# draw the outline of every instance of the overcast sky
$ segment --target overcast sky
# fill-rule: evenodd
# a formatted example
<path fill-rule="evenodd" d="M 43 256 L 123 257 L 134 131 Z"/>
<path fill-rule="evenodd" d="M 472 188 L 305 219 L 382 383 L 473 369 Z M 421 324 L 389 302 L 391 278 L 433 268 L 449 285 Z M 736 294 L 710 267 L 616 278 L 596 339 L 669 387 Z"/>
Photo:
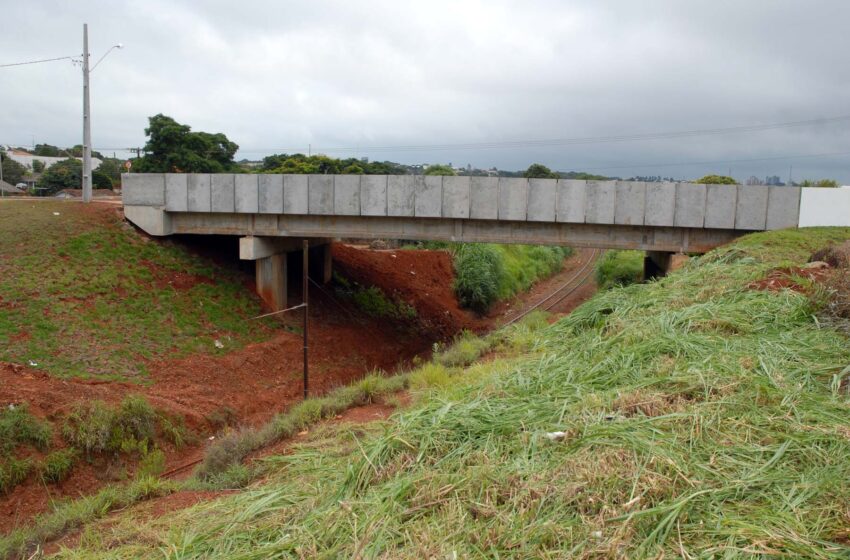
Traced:
<path fill-rule="evenodd" d="M 238 157 L 253 159 L 281 151 L 319 151 L 338 156 L 353 155 L 411 163 L 438 162 L 518 170 L 538 161 L 558 170 L 585 170 L 626 177 L 637 174 L 694 178 L 710 172 L 731 173 L 738 179 L 777 174 L 785 180 L 793 163 L 795 179 L 833 177 L 850 185 L 850 120 L 757 132 L 629 142 L 482 149 L 371 150 L 367 147 L 473 143 L 593 137 L 761 125 L 850 115 L 850 32 L 850 4 L 847 0 L 465 1 L 202 1 L 159 0 L 69 2 L 29 0 L 3 3 L 0 64 L 81 53 L 82 23 L 89 23 L 90 50 L 95 61 L 113 44 L 123 42 L 92 74 L 93 144 L 103 153 L 143 144 L 147 117 L 161 112 L 202 131 L 223 132 L 241 147 Z M 81 142 L 81 72 L 70 60 L 0 69 L 0 144 L 38 144 L 74 145 Z M 849 152 L 825 157 L 798 156 Z"/>

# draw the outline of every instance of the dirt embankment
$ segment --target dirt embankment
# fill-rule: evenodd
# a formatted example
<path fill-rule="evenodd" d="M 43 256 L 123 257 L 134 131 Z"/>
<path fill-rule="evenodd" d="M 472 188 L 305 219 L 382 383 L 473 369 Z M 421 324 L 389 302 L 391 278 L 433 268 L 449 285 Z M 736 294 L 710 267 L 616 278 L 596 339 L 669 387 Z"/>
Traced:
<path fill-rule="evenodd" d="M 148 361 L 149 383 L 141 384 L 73 379 L 62 380 L 29 366 L 0 363 L 0 405 L 27 403 L 33 414 L 54 423 L 55 447 L 64 445 L 59 435 L 63 418 L 79 402 L 99 400 L 116 405 L 128 394 L 142 394 L 158 409 L 184 417 L 198 442 L 180 450 L 166 448 L 167 470 L 190 463 L 203 455 L 206 439 L 218 429 L 211 417 L 225 410 L 241 425 L 260 425 L 302 398 L 302 345 L 300 313 L 280 316 L 281 331 L 265 342 L 251 344 L 223 355 L 197 355 Z M 339 244 L 333 245 L 334 265 L 342 275 L 364 286 L 377 286 L 385 293 L 416 308 L 416 322 L 404 328 L 387 329 L 388 320 L 368 317 L 337 297 L 329 287 L 311 291 L 310 323 L 310 394 L 319 394 L 353 381 L 374 370 L 392 372 L 405 367 L 417 356 L 427 356 L 435 340 L 447 340 L 466 328 L 480 333 L 499 324 L 512 305 L 499 303 L 488 317 L 479 317 L 459 306 L 452 287 L 454 277 L 451 256 L 444 251 L 372 251 Z M 50 501 L 92 493 L 105 484 L 132 475 L 136 465 L 125 457 L 104 470 L 102 462 L 96 466 L 80 461 L 70 478 L 62 483 L 45 486 L 34 476 L 0 499 L 0 532 L 6 532 L 49 509 Z M 189 289 L 193 282 L 170 282 L 174 289 Z M 572 273 L 570 263 L 558 277 Z M 520 301 L 533 299 L 538 289 Z"/>

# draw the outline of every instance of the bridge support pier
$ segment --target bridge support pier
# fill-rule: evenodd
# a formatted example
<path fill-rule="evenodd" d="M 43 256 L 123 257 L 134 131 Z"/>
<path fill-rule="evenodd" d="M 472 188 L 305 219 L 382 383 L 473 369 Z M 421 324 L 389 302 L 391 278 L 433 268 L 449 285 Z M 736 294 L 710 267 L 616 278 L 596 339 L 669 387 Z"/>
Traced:
<path fill-rule="evenodd" d="M 644 278 L 649 279 L 661 277 L 683 266 L 689 257 L 683 253 L 677 253 L 658 251 L 647 251 L 644 260 Z"/>
<path fill-rule="evenodd" d="M 256 275 L 255 279 L 257 292 L 264 301 L 270 306 L 273 311 L 279 311 L 287 308 L 287 253 L 278 253 L 256 260 Z"/>
<path fill-rule="evenodd" d="M 287 255 L 292 252 L 300 252 L 302 248 L 303 238 L 247 236 L 239 239 L 240 260 L 256 260 L 255 279 L 257 292 L 273 311 L 279 311 L 287 308 Z M 317 262 L 320 267 L 318 271 L 312 266 L 312 278 L 318 277 L 324 283 L 330 282 L 332 271 L 332 256 L 330 238 L 315 238 L 310 240 L 312 262 Z"/>

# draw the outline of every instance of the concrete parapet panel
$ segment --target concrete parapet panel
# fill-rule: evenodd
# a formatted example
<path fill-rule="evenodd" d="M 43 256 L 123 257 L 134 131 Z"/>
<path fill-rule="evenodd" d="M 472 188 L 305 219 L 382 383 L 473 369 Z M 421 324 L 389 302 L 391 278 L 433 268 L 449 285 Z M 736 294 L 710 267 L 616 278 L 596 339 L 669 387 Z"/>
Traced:
<path fill-rule="evenodd" d="M 850 226 L 850 186 L 841 188 L 802 188 L 800 196 L 800 202 L 799 227 L 826 226 Z"/>
<path fill-rule="evenodd" d="M 250 213 L 254 214 L 259 213 L 259 204 L 258 181 L 259 175 L 253 174 L 237 174 L 235 177 L 234 191 L 235 199 L 235 211 L 239 213 Z"/>
<path fill-rule="evenodd" d="M 646 197 L 644 219 L 644 224 L 651 226 L 672 227 L 674 223 L 676 192 L 676 183 L 654 183 L 646 183 Z"/>
<path fill-rule="evenodd" d="M 189 174 L 187 178 L 188 212 L 211 212 L 211 178 L 210 174 Z"/>
<path fill-rule="evenodd" d="M 452 218 L 465 219 L 469 218 L 470 212 L 470 177 L 456 176 L 444 176 L 442 183 L 442 195 L 443 195 L 441 216 L 445 218 Z"/>
<path fill-rule="evenodd" d="M 414 216 L 415 209 L 414 182 L 414 176 L 410 175 L 390 175 L 387 179 L 387 216 L 410 217 Z"/>
<path fill-rule="evenodd" d="M 674 224 L 677 227 L 693 227 L 700 228 L 704 225 L 706 202 L 706 185 L 693 183 L 677 183 L 676 188 Z"/>
<path fill-rule="evenodd" d="M 499 220 L 524 221 L 527 219 L 528 186 L 528 179 L 522 178 L 509 178 L 503 177 L 499 179 Z"/>
<path fill-rule="evenodd" d="M 643 225 L 646 205 L 646 183 L 642 182 L 622 181 L 618 181 L 616 187 L 615 223 L 622 225 Z"/>
<path fill-rule="evenodd" d="M 165 193 L 165 174 L 137 174 L 126 174 L 122 175 L 122 196 L 124 204 L 128 205 L 145 206 L 164 206 L 166 202 Z"/>
<path fill-rule="evenodd" d="M 299 175 L 291 174 L 283 176 L 283 213 L 305 215 L 309 213 L 309 188 L 307 175 Z"/>
<path fill-rule="evenodd" d="M 769 186 L 766 229 L 771 230 L 797 227 L 799 221 L 800 207 L 800 193 L 801 189 L 799 187 L 777 186 Z"/>
<path fill-rule="evenodd" d="M 386 216 L 388 211 L 387 186 L 387 175 L 362 175 L 360 181 L 360 211 L 362 216 Z"/>
<path fill-rule="evenodd" d="M 334 183 L 333 189 L 334 195 L 334 202 L 333 213 L 336 215 L 360 215 L 361 210 L 360 195 L 360 187 L 361 175 L 335 175 L 333 179 Z"/>
<path fill-rule="evenodd" d="M 616 204 L 616 181 L 588 181 L 586 195 L 586 213 L 585 217 L 586 223 L 593 224 L 614 224 Z"/>
<path fill-rule="evenodd" d="M 284 179 L 283 175 L 277 174 L 262 174 L 258 176 L 258 199 L 259 213 L 264 214 L 280 214 L 284 212 Z"/>
<path fill-rule="evenodd" d="M 587 182 L 584 180 L 570 180 L 560 179 L 558 183 L 557 212 L 557 221 L 569 223 L 585 223 L 585 218 L 587 187 Z"/>
<path fill-rule="evenodd" d="M 211 182 L 211 212 L 224 212 L 231 213 L 235 211 L 234 174 L 213 174 Z"/>
<path fill-rule="evenodd" d="M 471 177 L 470 184 L 470 217 L 473 219 L 484 219 L 491 220 L 498 219 L 499 181 L 498 177 Z"/>
<path fill-rule="evenodd" d="M 186 174 L 165 174 L 166 203 L 166 210 L 173 212 L 184 212 L 188 210 L 188 183 Z"/>
<path fill-rule="evenodd" d="M 749 185 L 745 186 L 739 186 L 736 211 L 735 229 L 742 230 L 764 230 L 766 225 L 768 194 L 768 187 L 765 185 Z"/>
<path fill-rule="evenodd" d="M 739 188 L 747 188 L 735 185 L 710 184 L 706 186 L 706 205 L 704 227 L 718 229 L 734 229 L 737 199 Z"/>
<path fill-rule="evenodd" d="M 528 195 L 527 220 L 538 222 L 554 222 L 556 218 L 557 179 L 534 178 L 529 180 L 528 185 Z"/>
<path fill-rule="evenodd" d="M 414 211 L 416 217 L 441 217 L 442 207 L 442 176 L 420 176 L 414 176 Z"/>
<path fill-rule="evenodd" d="M 308 176 L 308 208 L 309 214 L 316 215 L 332 215 L 334 212 L 334 198 L 333 194 L 334 190 L 334 175 L 325 175 L 313 174 Z"/>

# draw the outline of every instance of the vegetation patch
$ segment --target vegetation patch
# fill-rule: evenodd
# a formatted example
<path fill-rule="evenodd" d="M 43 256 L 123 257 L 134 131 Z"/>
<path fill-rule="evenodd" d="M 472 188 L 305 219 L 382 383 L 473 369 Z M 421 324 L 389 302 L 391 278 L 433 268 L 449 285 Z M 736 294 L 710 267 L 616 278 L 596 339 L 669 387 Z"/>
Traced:
<path fill-rule="evenodd" d="M 85 453 L 88 459 L 99 454 L 140 453 L 145 456 L 157 437 L 158 433 L 173 443 L 182 443 L 187 437 L 186 431 L 182 424 L 177 425 L 167 416 L 156 411 L 145 398 L 137 395 L 128 395 L 118 407 L 114 408 L 101 401 L 93 401 L 78 404 L 66 419 L 63 428 L 63 436 L 68 443 Z"/>
<path fill-rule="evenodd" d="M 48 448 L 52 436 L 52 432 L 48 424 L 38 419 L 29 412 L 26 403 L 19 405 L 8 405 L 0 410 L 0 458 L 10 455 L 18 445 L 28 445 L 42 451 Z"/>
<path fill-rule="evenodd" d="M 43 481 L 47 483 L 58 483 L 63 481 L 69 477 L 73 469 L 75 461 L 77 460 L 77 451 L 72 447 L 52 452 L 44 458 L 39 467 L 39 473 Z"/>
<path fill-rule="evenodd" d="M 411 305 L 398 298 L 392 298 L 388 296 L 377 286 L 364 287 L 335 273 L 334 277 L 337 293 L 350 300 L 361 310 L 369 316 L 383 318 L 389 318 L 401 320 L 414 320 L 417 315 L 416 309 Z"/>
<path fill-rule="evenodd" d="M 604 253 L 597 262 L 595 266 L 595 275 L 597 283 L 600 289 L 606 289 L 616 286 L 624 286 L 642 281 L 644 272 L 644 253 L 640 251 L 626 250 L 611 250 Z"/>

